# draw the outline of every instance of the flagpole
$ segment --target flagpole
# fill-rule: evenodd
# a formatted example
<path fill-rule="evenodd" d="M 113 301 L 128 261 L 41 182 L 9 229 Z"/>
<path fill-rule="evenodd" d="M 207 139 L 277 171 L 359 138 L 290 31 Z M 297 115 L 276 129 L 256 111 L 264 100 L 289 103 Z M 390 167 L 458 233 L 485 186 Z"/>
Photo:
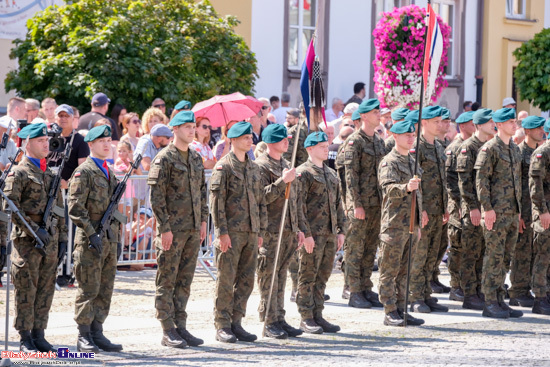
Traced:
<path fill-rule="evenodd" d="M 409 228 L 409 246 L 407 264 L 406 291 L 405 296 L 404 325 L 406 328 L 409 309 L 408 303 L 410 283 L 410 272 L 413 247 L 413 242 L 416 212 L 416 208 L 417 190 L 412 190 L 412 197 Z M 423 71 L 424 65 L 422 65 L 421 81 L 420 98 L 419 109 L 418 126 L 416 140 L 416 142 L 414 172 L 414 178 L 418 178 L 418 168 L 419 148 L 421 129 L 422 113 L 424 98 L 424 73 Z M 424 64 L 424 60 L 428 46 L 426 41 L 429 28 L 428 26 L 425 32 L 424 39 L 425 45 L 422 59 Z M 430 6 L 431 1 L 427 0 L 427 6 Z M 429 13 L 427 7 L 427 13 Z"/>

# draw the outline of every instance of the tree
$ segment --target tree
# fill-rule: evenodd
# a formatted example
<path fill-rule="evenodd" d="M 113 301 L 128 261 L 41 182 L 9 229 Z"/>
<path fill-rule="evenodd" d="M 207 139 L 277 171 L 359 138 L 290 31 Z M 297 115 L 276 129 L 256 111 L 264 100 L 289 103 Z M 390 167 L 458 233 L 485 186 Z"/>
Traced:
<path fill-rule="evenodd" d="M 238 91 L 250 95 L 257 75 L 256 59 L 242 38 L 233 32 L 233 28 L 238 22 L 234 16 L 223 18 L 218 16 L 208 1 L 164 0 L 110 0 L 106 1 L 82 0 L 62 7 L 49 7 L 27 22 L 28 31 L 25 40 L 18 40 L 9 57 L 18 59 L 19 67 L 7 75 L 5 86 L 6 92 L 15 89 L 20 96 L 38 98 L 53 97 L 59 102 L 70 104 L 85 110 L 89 109 L 91 98 L 96 92 L 103 91 L 115 102 L 124 104 L 130 111 L 143 112 L 155 97 L 162 97 L 170 106 L 185 98 L 195 103 L 217 94 L 224 94 Z"/>
<path fill-rule="evenodd" d="M 550 29 L 546 28 L 535 35 L 533 39 L 524 43 L 517 49 L 513 53 L 519 63 L 514 72 L 515 82 L 520 94 L 521 99 L 527 100 L 533 105 L 539 107 L 542 111 L 550 110 L 550 55 L 547 50 L 550 50 Z"/>

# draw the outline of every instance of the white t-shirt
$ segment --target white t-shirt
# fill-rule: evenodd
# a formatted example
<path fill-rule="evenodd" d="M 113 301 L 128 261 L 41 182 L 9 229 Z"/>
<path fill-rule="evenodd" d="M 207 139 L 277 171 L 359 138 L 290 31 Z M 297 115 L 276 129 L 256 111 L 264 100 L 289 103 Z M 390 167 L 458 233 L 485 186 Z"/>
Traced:
<path fill-rule="evenodd" d="M 272 113 L 275 117 L 276 121 L 274 121 L 278 124 L 284 124 L 286 120 L 286 115 L 288 110 L 292 108 L 290 107 L 279 107 L 279 108 L 273 111 Z"/>
<path fill-rule="evenodd" d="M 9 162 L 10 164 L 9 158 L 15 158 L 14 156 L 17 151 L 17 148 L 15 143 L 10 139 L 9 138 L 6 148 L 0 151 L 0 163 L 2 163 L 5 167 Z"/>

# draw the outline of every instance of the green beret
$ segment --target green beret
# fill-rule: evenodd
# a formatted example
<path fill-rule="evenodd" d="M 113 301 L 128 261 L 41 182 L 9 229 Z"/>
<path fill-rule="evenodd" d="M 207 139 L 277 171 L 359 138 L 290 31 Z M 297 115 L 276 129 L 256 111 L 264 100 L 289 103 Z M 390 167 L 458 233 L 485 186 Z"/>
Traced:
<path fill-rule="evenodd" d="M 404 121 L 411 122 L 414 124 L 417 124 L 419 120 L 419 111 L 417 110 L 411 110 L 406 116 Z"/>
<path fill-rule="evenodd" d="M 315 132 L 308 135 L 304 143 L 304 147 L 306 148 L 311 147 L 323 142 L 328 142 L 328 137 L 326 133 L 322 132 Z"/>
<path fill-rule="evenodd" d="M 447 120 L 451 119 L 451 113 L 449 109 L 442 107 L 442 112 L 441 114 L 442 120 Z"/>
<path fill-rule="evenodd" d="M 550 134 L 550 118 L 545 122 L 544 127 L 544 131 L 548 134 Z"/>
<path fill-rule="evenodd" d="M 244 135 L 251 134 L 253 133 L 253 129 L 251 124 L 242 120 L 231 127 L 228 132 L 227 135 L 228 138 L 238 138 Z"/>
<path fill-rule="evenodd" d="M 474 124 L 479 125 L 484 124 L 491 120 L 493 113 L 492 109 L 482 108 L 474 112 L 473 119 Z"/>
<path fill-rule="evenodd" d="M 533 129 L 538 128 L 545 125 L 545 119 L 541 117 L 537 116 L 528 116 L 528 117 L 522 120 L 522 127 L 525 129 Z"/>
<path fill-rule="evenodd" d="M 462 113 L 455 121 L 457 124 L 460 124 L 468 122 L 473 120 L 473 116 L 475 112 L 476 111 L 470 111 Z"/>
<path fill-rule="evenodd" d="M 93 128 L 87 133 L 84 139 L 85 142 L 91 142 L 97 139 L 102 138 L 111 137 L 111 130 L 110 126 L 106 125 L 102 125 Z"/>
<path fill-rule="evenodd" d="M 47 136 L 47 127 L 45 123 L 37 123 L 35 124 L 31 124 L 26 126 L 17 133 L 17 136 L 22 139 L 28 139 L 26 138 L 32 139 L 40 137 Z"/>
<path fill-rule="evenodd" d="M 505 122 L 511 119 L 515 119 L 516 117 L 516 112 L 514 108 L 503 108 L 494 112 L 492 116 L 494 122 L 500 123 Z"/>
<path fill-rule="evenodd" d="M 442 116 L 443 109 L 439 106 L 428 106 L 422 109 L 422 119 L 425 120 L 431 119 L 433 118 Z"/>
<path fill-rule="evenodd" d="M 407 108 L 398 108 L 391 113 L 391 117 L 394 122 L 404 120 L 407 115 L 409 114 L 410 110 Z"/>
<path fill-rule="evenodd" d="M 286 127 L 281 124 L 270 124 L 263 130 L 262 135 L 262 141 L 268 144 L 277 143 L 288 137 L 288 133 Z"/>
<path fill-rule="evenodd" d="M 183 101 L 178 102 L 174 108 L 176 110 L 187 110 L 191 109 L 191 102 L 185 100 L 181 100 Z"/>
<path fill-rule="evenodd" d="M 188 110 L 184 110 L 176 114 L 169 124 L 171 126 L 178 126 L 187 123 L 194 123 L 196 122 L 194 113 Z"/>
<path fill-rule="evenodd" d="M 413 122 L 405 120 L 403 120 L 395 123 L 390 129 L 390 131 L 397 134 L 401 134 L 415 132 L 415 126 Z"/>
<path fill-rule="evenodd" d="M 355 121 L 360 120 L 360 114 L 358 110 L 357 110 L 353 112 L 351 117 L 352 121 Z"/>
<path fill-rule="evenodd" d="M 377 99 L 373 98 L 362 102 L 359 106 L 357 112 L 358 110 L 360 114 L 367 113 L 373 110 L 374 109 L 379 109 L 380 107 L 380 103 Z"/>

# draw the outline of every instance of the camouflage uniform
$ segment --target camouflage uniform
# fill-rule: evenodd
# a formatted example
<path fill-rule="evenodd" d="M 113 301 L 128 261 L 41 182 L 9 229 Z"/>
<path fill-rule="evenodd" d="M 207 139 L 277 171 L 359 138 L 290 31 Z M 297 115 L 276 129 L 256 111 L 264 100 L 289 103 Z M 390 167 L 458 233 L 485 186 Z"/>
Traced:
<path fill-rule="evenodd" d="M 373 284 L 371 280 L 372 271 L 378 244 L 378 236 L 380 228 L 380 216 L 381 194 L 378 186 L 377 177 L 378 165 L 385 154 L 383 141 L 375 134 L 369 137 L 362 129 L 351 134 L 346 140 L 340 153 L 344 155 L 345 180 L 346 192 L 346 213 L 349 221 L 346 240 L 347 245 L 344 251 L 344 258 L 346 266 L 346 274 L 349 282 L 350 292 L 355 293 L 372 290 Z M 363 208 L 365 213 L 365 219 L 356 219 L 354 213 L 355 208 Z"/>
<path fill-rule="evenodd" d="M 239 325 L 246 312 L 246 305 L 254 285 L 254 275 L 257 263 L 258 239 L 267 228 L 267 215 L 263 188 L 261 182 L 260 171 L 256 163 L 245 156 L 245 162 L 239 161 L 235 154 L 231 151 L 219 161 L 214 170 L 211 180 L 210 206 L 215 229 L 216 238 L 215 243 L 218 272 L 216 283 L 216 293 L 214 315 L 215 329 L 230 328 L 232 324 Z M 224 253 L 220 250 L 219 236 L 228 234 L 231 240 L 231 247 Z"/>
<path fill-rule="evenodd" d="M 277 269 L 274 269 L 279 230 L 285 198 L 286 185 L 282 179 L 283 169 L 290 168 L 290 163 L 283 158 L 277 161 L 265 153 L 254 162 L 258 165 L 267 208 L 268 220 L 267 232 L 265 233 L 263 246 L 259 250 L 257 270 L 258 280 L 258 285 L 261 297 L 259 308 L 260 320 L 264 321 L 273 272 L 275 272 L 275 278 L 268 317 L 267 324 L 284 320 L 285 313 L 284 306 L 284 295 L 288 266 L 292 257 L 296 252 L 297 243 L 296 234 L 299 230 L 299 221 L 298 208 L 301 204 L 301 198 L 299 194 L 297 181 L 292 183 L 282 240 L 278 260 Z"/>
<path fill-rule="evenodd" d="M 67 230 L 63 216 L 63 201 L 60 192 L 58 192 L 54 218 L 50 230 L 50 240 L 46 248 L 45 258 L 35 249 L 35 239 L 16 215 L 12 216 L 14 224 L 11 235 L 14 247 L 11 256 L 12 265 L 11 270 L 13 283 L 15 290 L 15 311 L 14 328 L 19 331 L 23 331 L 35 329 L 46 329 L 55 289 L 56 271 L 58 259 L 58 242 L 67 242 Z M 36 233 L 43 218 L 44 210 L 47 204 L 49 188 L 55 176 L 49 168 L 44 172 L 24 156 L 19 165 L 13 167 L 6 180 L 4 191 L 7 197 L 11 199 L 22 215 Z"/>
<path fill-rule="evenodd" d="M 530 148 L 524 140 L 518 147 L 521 154 L 521 186 L 522 190 L 521 207 L 521 217 L 525 224 L 525 228 L 522 233 L 518 233 L 518 241 L 516 245 L 511 264 L 510 280 L 512 285 L 509 291 L 510 298 L 516 298 L 529 293 L 531 288 L 530 285 L 532 272 L 531 268 L 534 260 L 533 245 L 532 213 L 529 186 L 529 170 L 532 154 L 535 149 Z"/>
<path fill-rule="evenodd" d="M 390 153 L 395 146 L 395 140 L 392 134 L 385 140 L 385 149 L 386 155 Z"/>
<path fill-rule="evenodd" d="M 381 160 L 378 175 L 378 179 L 382 192 L 382 204 L 381 225 L 379 238 L 381 242 L 379 265 L 380 278 L 379 283 L 379 290 L 380 300 L 383 305 L 386 314 L 398 309 L 405 310 L 406 281 L 410 235 L 409 229 L 412 198 L 412 194 L 407 192 L 407 184 L 414 175 L 414 159 L 411 155 L 403 156 L 395 148 Z M 422 210 L 422 193 L 421 189 L 417 191 L 416 214 L 415 222 L 418 226 Z M 418 227 L 414 227 L 413 246 L 417 241 Z M 418 176 L 422 177 L 422 168 L 418 166 Z"/>
<path fill-rule="evenodd" d="M 521 156 L 518 148 L 511 140 L 508 146 L 496 135 L 482 147 L 478 155 L 474 169 L 476 170 L 476 185 L 478 198 L 484 213 L 493 209 L 496 214 L 496 221 L 491 232 L 484 226 L 484 235 L 486 247 L 483 263 L 483 271 L 482 288 L 486 302 L 503 301 L 505 292 L 504 287 L 505 278 L 517 240 L 519 221 L 518 215 L 521 209 Z"/>
<path fill-rule="evenodd" d="M 156 316 L 165 331 L 173 328 L 186 329 L 187 314 L 185 310 L 189 298 L 191 285 L 194 275 L 200 243 L 200 230 L 202 222 L 207 222 L 208 214 L 204 169 L 201 156 L 191 149 L 184 153 L 172 143 L 156 155 L 151 165 L 147 183 L 151 186 L 150 199 L 156 222 L 156 237 L 154 241 L 156 249 L 158 269 L 156 279 L 156 295 L 155 300 Z M 161 233 L 172 232 L 173 236 L 173 242 L 169 250 L 164 250 L 162 246 Z"/>
<path fill-rule="evenodd" d="M 109 169 L 109 180 L 92 159 L 88 157 L 74 172 L 69 182 L 68 212 L 71 219 L 77 227 L 75 237 L 75 248 L 73 254 L 75 276 L 78 283 L 78 291 L 75 302 L 75 320 L 78 325 L 90 325 L 94 320 L 102 324 L 108 316 L 113 291 L 117 260 L 117 244 L 119 240 L 120 223 L 116 221 L 111 222 L 110 231 L 106 230 L 102 238 L 103 246 L 102 252 L 99 258 L 95 249 L 89 249 L 89 237 L 96 232 L 101 219 L 107 209 L 111 197 L 118 183 L 113 171 Z"/>
<path fill-rule="evenodd" d="M 343 203 L 343 207 L 346 208 L 347 206 L 346 202 L 347 192 L 347 188 L 345 180 L 345 164 L 344 166 L 345 156 L 343 152 L 345 145 L 343 142 L 339 147 L 336 160 L 335 161 L 335 168 L 339 179 L 340 185 L 340 197 Z M 341 271 L 342 271 L 344 278 L 344 289 L 349 290 L 349 279 L 348 275 L 346 271 L 346 262 L 342 259 Z M 347 237 L 344 242 L 343 248 L 344 254 L 348 251 L 348 242 Z"/>
<path fill-rule="evenodd" d="M 423 205 L 423 210 L 427 212 L 429 220 L 428 224 L 421 230 L 421 239 L 412 251 L 414 255 L 412 259 L 410 280 L 411 302 L 427 300 L 431 298 L 431 288 L 430 284 L 440 247 L 442 235 L 443 218 L 447 205 L 447 193 L 444 187 L 445 183 L 445 152 L 438 140 L 432 144 L 428 143 L 425 138 L 421 135 L 418 154 L 419 164 L 423 171 L 422 190 L 424 196 Z"/>
<path fill-rule="evenodd" d="M 435 263 L 433 272 L 432 276 L 432 280 L 438 280 L 440 273 L 439 267 L 446 253 L 449 246 L 449 224 L 448 222 L 444 224 L 443 223 L 441 235 L 440 246 Z M 437 142 L 439 142 L 443 148 L 445 152 L 451 143 L 447 138 L 443 139 L 443 140 L 436 138 Z M 445 178 L 444 190 L 445 190 L 447 178 Z M 444 210 L 448 211 L 448 199 L 447 202 L 447 208 Z M 445 177 L 446 177 L 446 167 L 445 169 Z M 445 161 L 446 163 L 446 156 Z"/>
<path fill-rule="evenodd" d="M 462 249 L 460 277 L 460 284 L 466 298 L 467 297 L 476 295 L 481 289 L 481 283 L 483 259 L 485 248 L 482 226 L 474 226 L 471 221 L 470 216 L 470 211 L 476 209 L 481 210 L 480 204 L 478 200 L 476 188 L 476 172 L 474 168 L 478 153 L 483 143 L 474 135 L 465 141 L 460 147 L 460 151 L 457 157 L 456 170 L 458 174 L 461 199 L 462 225 L 462 232 L 461 239 Z"/>
<path fill-rule="evenodd" d="M 304 232 L 306 238 L 313 237 L 315 245 L 312 253 L 307 253 L 304 246 L 299 251 L 299 258 L 298 289 L 296 301 L 302 320 L 322 317 L 322 312 L 324 308 L 324 294 L 327 282 L 331 274 L 337 246 L 337 234 L 344 234 L 345 216 L 340 198 L 338 177 L 335 172 L 326 165 L 322 168 L 318 167 L 309 160 L 297 168 L 300 186 L 300 194 L 302 198 L 302 210 L 301 231 Z"/>

